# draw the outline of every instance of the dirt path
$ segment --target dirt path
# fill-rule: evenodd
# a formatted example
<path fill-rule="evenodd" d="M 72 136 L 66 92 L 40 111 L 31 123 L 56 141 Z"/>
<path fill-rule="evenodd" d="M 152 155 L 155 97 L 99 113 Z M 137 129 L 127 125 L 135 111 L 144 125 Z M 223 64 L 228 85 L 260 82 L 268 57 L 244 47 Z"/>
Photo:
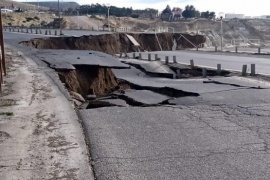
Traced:
<path fill-rule="evenodd" d="M 4 180 L 15 179 L 73 179 L 71 180 L 93 179 L 91 168 L 89 164 L 88 152 L 85 143 L 81 127 L 76 114 L 69 101 L 63 96 L 59 90 L 37 65 L 30 60 L 22 57 L 15 51 L 8 48 L 7 52 L 8 68 L 8 75 L 5 79 L 4 91 L 0 100 L 0 179 L 6 179 Z"/>

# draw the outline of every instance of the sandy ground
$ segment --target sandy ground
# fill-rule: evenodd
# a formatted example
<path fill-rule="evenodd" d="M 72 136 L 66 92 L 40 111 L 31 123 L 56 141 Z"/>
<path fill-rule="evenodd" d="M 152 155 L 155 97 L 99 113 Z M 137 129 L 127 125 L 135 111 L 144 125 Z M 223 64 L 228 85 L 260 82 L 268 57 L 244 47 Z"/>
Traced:
<path fill-rule="evenodd" d="M 108 22 L 107 18 L 104 16 L 93 16 L 89 17 L 85 16 L 64 16 L 64 18 L 67 22 L 67 28 L 72 29 L 78 29 L 78 23 L 80 29 L 92 29 L 92 27 L 96 30 L 103 27 L 104 24 L 105 26 Z M 109 20 L 110 24 L 110 27 L 115 28 L 128 27 L 133 31 L 142 30 L 140 31 L 145 30 L 151 27 L 151 26 L 155 26 L 160 23 L 158 21 L 147 19 L 139 19 L 128 17 L 120 17 L 110 16 Z"/>
<path fill-rule="evenodd" d="M 20 56 L 20 52 L 16 52 L 10 48 L 7 48 L 8 72 L 8 76 L 4 78 L 5 82 L 4 90 L 0 99 L 0 175 L 1 179 L 9 180 L 18 179 L 76 179 L 80 180 L 85 179 L 89 180 L 94 179 L 89 164 L 89 158 L 87 149 L 82 131 L 81 125 L 75 112 L 71 105 L 71 102 L 67 100 L 54 84 L 32 60 Z"/>
<path fill-rule="evenodd" d="M 67 22 L 68 29 L 85 29 L 89 30 L 93 28 L 96 30 L 97 29 L 103 26 L 104 22 L 98 20 L 92 19 L 92 20 L 90 19 L 86 16 L 78 16 L 80 17 L 74 16 L 65 16 L 65 19 Z"/>
<path fill-rule="evenodd" d="M 53 21 L 55 17 L 56 16 L 54 16 L 50 14 L 38 14 L 35 12 L 33 12 L 29 11 L 31 12 L 17 13 L 9 13 L 3 14 L 3 25 L 6 26 L 12 25 L 13 26 L 24 26 L 28 27 L 32 25 L 33 26 L 38 26 L 42 23 L 43 24 L 47 24 Z M 33 18 L 33 19 L 27 21 L 27 18 Z M 38 17 L 39 18 L 34 18 L 36 17 Z"/>

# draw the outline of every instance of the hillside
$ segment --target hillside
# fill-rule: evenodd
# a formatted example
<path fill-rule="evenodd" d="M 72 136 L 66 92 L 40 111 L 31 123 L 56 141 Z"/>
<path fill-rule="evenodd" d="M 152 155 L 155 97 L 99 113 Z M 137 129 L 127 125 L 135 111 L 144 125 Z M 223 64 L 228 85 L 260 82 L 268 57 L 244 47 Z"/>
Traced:
<path fill-rule="evenodd" d="M 110 16 L 110 27 L 115 28 L 128 27 L 131 31 L 154 32 L 155 29 L 158 32 L 159 28 L 164 29 L 168 28 L 171 33 L 174 29 L 174 32 L 194 34 L 201 34 L 206 36 L 207 40 L 205 46 L 213 46 L 215 45 L 220 46 L 220 41 L 221 22 L 204 19 L 199 19 L 195 20 L 171 22 L 162 21 L 158 19 L 153 20 L 147 19 L 140 19 L 128 17 L 118 17 Z M 243 46 L 258 46 L 260 42 L 262 46 L 270 46 L 270 21 L 259 19 L 245 19 L 241 20 L 235 19 L 229 20 L 223 20 L 223 32 L 224 44 L 228 46 L 234 45 Z M 90 29 L 93 27 L 94 29 L 101 28 L 107 25 L 107 17 L 99 15 L 95 16 L 92 15 L 91 17 L 83 16 L 67 16 L 64 18 L 68 21 L 66 28 L 78 28 L 78 21 L 80 29 Z"/>
<path fill-rule="evenodd" d="M 38 3 L 37 1 L 33 2 L 25 2 L 23 3 L 34 5 L 38 5 L 39 3 L 39 6 L 48 7 L 46 8 L 58 10 L 58 1 L 43 1 Z M 75 2 L 59 2 L 60 8 L 62 10 L 66 10 L 70 8 L 75 9 L 81 6 L 77 3 Z"/>
<path fill-rule="evenodd" d="M 11 8 L 13 4 L 14 7 L 20 8 L 24 10 L 35 10 L 38 8 L 34 5 L 28 4 L 20 2 L 8 0 L 0 0 L 0 6 L 2 7 Z M 43 10 L 47 10 L 49 9 L 41 6 L 40 5 L 40 9 Z"/>
<path fill-rule="evenodd" d="M 4 14 L 2 20 L 3 18 L 3 25 L 6 26 L 17 26 L 34 27 L 45 26 L 53 23 L 55 18 L 56 17 L 50 14 L 45 14 L 39 15 L 35 13 L 31 12 L 24 12 L 22 13 L 12 13 Z"/>

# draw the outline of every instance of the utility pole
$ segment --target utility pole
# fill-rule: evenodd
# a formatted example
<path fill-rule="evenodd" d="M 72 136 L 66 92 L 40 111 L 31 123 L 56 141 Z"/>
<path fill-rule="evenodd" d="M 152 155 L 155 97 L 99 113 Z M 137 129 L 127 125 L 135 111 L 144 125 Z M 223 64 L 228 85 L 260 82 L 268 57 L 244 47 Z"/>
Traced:
<path fill-rule="evenodd" d="M 108 8 L 108 31 L 110 31 L 110 27 L 109 16 L 109 11 L 110 9 L 109 4 L 107 8 Z"/>
<path fill-rule="evenodd" d="M 221 40 L 221 51 L 223 51 L 223 13 L 220 13 L 221 25 L 221 34 L 220 32 Z"/>
<path fill-rule="evenodd" d="M 39 25 L 41 29 L 41 24 L 40 15 L 39 4 L 39 0 L 37 0 L 38 4 L 38 10 L 37 8 L 38 12 L 39 21 L 38 19 L 39 23 Z"/>
<path fill-rule="evenodd" d="M 78 29 L 80 29 L 79 18 L 79 9 L 77 7 L 77 25 Z"/>
<path fill-rule="evenodd" d="M 221 16 L 221 51 L 223 51 L 223 18 Z"/>
<path fill-rule="evenodd" d="M 3 69 L 4 75 L 5 76 L 7 75 L 6 68 L 5 50 L 4 45 L 3 29 L 2 18 L 2 13 L 0 10 L 0 42 L 1 50 L 0 65 L 0 71 L 1 75 L 0 76 L 0 84 L 4 82 L 3 81 L 2 71 Z M 1 87 L 0 85 L 0 89 L 1 91 Z"/>
<path fill-rule="evenodd" d="M 61 21 L 60 8 L 60 4 L 59 0 L 58 1 L 58 8 L 59 22 L 59 26 L 61 32 Z"/>

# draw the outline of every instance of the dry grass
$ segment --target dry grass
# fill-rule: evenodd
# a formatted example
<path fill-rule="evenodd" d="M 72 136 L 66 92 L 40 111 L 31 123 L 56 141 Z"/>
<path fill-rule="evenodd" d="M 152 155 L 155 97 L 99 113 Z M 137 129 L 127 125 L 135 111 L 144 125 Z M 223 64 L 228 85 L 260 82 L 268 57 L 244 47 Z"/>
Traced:
<path fill-rule="evenodd" d="M 38 15 L 38 14 L 32 11 L 33 12 L 13 13 L 8 13 L 3 15 L 3 25 L 6 26 L 28 26 L 26 27 L 33 26 L 38 26 L 41 24 L 47 24 L 53 21 L 55 17 L 56 16 L 54 16 L 50 14 L 42 14 Z"/>

